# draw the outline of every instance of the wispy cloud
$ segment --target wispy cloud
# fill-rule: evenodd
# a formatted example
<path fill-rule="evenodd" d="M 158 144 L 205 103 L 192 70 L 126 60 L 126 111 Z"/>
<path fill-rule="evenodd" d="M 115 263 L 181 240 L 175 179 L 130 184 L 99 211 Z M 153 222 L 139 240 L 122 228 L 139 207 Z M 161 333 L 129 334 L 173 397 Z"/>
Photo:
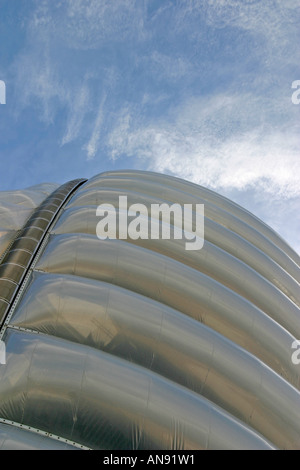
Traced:
<path fill-rule="evenodd" d="M 142 60 L 146 62 L 146 66 L 150 68 L 153 74 L 155 74 L 157 78 L 161 79 L 162 78 L 170 80 L 175 81 L 194 73 L 194 68 L 192 64 L 182 56 L 176 54 L 172 55 L 163 54 L 156 50 L 157 51 L 153 51 L 150 57 L 145 56 Z"/>
<path fill-rule="evenodd" d="M 89 49 L 96 49 L 106 44 L 107 40 L 115 42 L 131 39 L 139 40 L 144 36 L 143 19 L 144 6 L 142 2 L 134 0 L 66 0 L 53 3 L 46 0 L 37 0 L 37 7 L 31 23 L 32 30 L 43 30 L 45 35 L 55 34 L 58 41 L 64 41 L 65 45 L 71 48 L 84 50 Z"/>
<path fill-rule="evenodd" d="M 85 83 L 77 92 L 70 96 L 69 103 L 67 126 L 64 134 L 62 140 L 61 144 L 64 145 L 76 139 L 80 132 L 85 115 L 87 113 L 89 106 L 89 91 L 88 87 Z"/>
<path fill-rule="evenodd" d="M 98 149 L 98 146 L 101 133 L 101 130 L 103 122 L 104 106 L 106 99 L 106 94 L 104 94 L 101 99 L 94 125 L 92 134 L 89 141 L 85 147 L 84 147 L 87 152 L 87 159 L 90 160 L 94 158 Z"/>
<path fill-rule="evenodd" d="M 13 66 L 15 78 L 15 86 L 17 95 L 16 100 L 18 112 L 28 106 L 35 105 L 39 110 L 40 119 L 49 125 L 53 122 L 57 108 L 57 102 L 62 103 L 66 103 L 69 98 L 69 91 L 64 87 L 59 73 L 55 64 L 51 58 L 48 45 L 43 43 L 43 48 L 37 47 L 32 49 L 29 55 L 26 50 L 18 57 L 18 61 Z"/>
<path fill-rule="evenodd" d="M 129 158 L 125 165 L 175 174 L 219 191 L 244 191 L 259 190 L 266 204 L 270 197 L 290 199 L 299 196 L 299 163 L 300 107 L 291 103 L 291 82 L 300 78 L 299 26 L 300 3 L 293 0 L 187 0 L 182 2 L 143 0 L 67 0 L 54 2 L 50 0 L 33 0 L 31 12 L 24 21 L 24 45 L 15 56 L 10 72 L 14 80 L 17 113 L 28 109 L 50 142 L 57 136 L 52 151 L 59 157 L 78 151 L 73 168 L 82 168 L 86 159 L 94 162 L 88 167 L 98 169 L 100 163 L 109 168 L 112 160 Z"/>
<path fill-rule="evenodd" d="M 140 125 L 140 116 L 136 116 L 127 109 L 123 112 L 118 124 L 107 139 L 113 160 L 125 154 L 134 158 L 138 157 L 143 159 L 148 168 L 156 171 L 171 173 L 212 188 L 229 188 L 244 189 L 258 186 L 265 191 L 277 197 L 291 197 L 300 194 L 299 182 L 300 166 L 299 154 L 300 138 L 298 132 L 288 111 L 289 104 L 274 102 L 272 107 L 267 99 L 258 99 L 249 94 L 239 95 L 218 95 L 211 98 L 194 98 L 172 109 L 167 118 Z M 288 119 L 284 126 L 279 126 L 279 121 L 284 118 Z M 270 113 L 274 126 L 270 125 Z"/>

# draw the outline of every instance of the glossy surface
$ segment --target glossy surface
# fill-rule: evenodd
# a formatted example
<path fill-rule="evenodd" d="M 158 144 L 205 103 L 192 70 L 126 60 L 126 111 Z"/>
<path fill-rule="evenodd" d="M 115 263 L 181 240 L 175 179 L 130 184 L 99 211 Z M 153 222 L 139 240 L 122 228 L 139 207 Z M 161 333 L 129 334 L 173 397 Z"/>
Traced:
<path fill-rule="evenodd" d="M 55 184 L 43 184 L 22 190 L 10 191 L 0 191 L 0 261 L 3 254 L 13 239 L 37 206 L 50 194 L 59 186 Z"/>
<path fill-rule="evenodd" d="M 29 271 L 26 280 L 1 332 L 6 345 L 7 364 L 0 366 L 0 419 L 32 427 L 31 435 L 35 437 L 40 432 L 50 432 L 62 439 L 68 439 L 67 446 L 84 446 L 95 449 L 300 449 L 300 370 L 291 360 L 292 344 L 300 335 L 299 257 L 275 232 L 254 216 L 237 205 L 213 192 L 178 179 L 146 172 L 120 171 L 97 175 L 78 188 L 57 216 L 45 240 L 43 249 L 28 269 L 26 253 L 18 254 L 20 264 Z M 118 205 L 118 195 L 128 195 L 128 204 L 143 203 L 148 209 L 152 203 L 205 203 L 205 241 L 200 251 L 185 251 L 184 240 L 99 240 L 96 235 L 96 208 L 101 203 Z M 28 430 L 15 446 L 29 445 Z M 9 292 L 11 286 L 2 280 L 0 292 Z M 20 435 L 19 428 L 11 424 L 11 433 Z M 33 448 L 49 444 L 33 441 Z M 45 207 L 41 207 L 36 218 L 40 220 Z M 16 255 L 10 252 L 12 262 Z"/>
<path fill-rule="evenodd" d="M 0 298 L 3 302 L 0 305 L 0 327 L 2 326 L 16 297 L 33 259 L 49 229 L 56 215 L 71 193 L 84 180 L 77 180 L 66 183 L 52 192 L 38 207 L 32 214 L 21 229 L 16 235 L 12 241 L 8 252 L 2 254 L 0 265 L 0 284 L 2 287 L 0 293 Z M 40 216 L 42 211 L 43 217 Z"/>
<path fill-rule="evenodd" d="M 290 386 L 255 357 L 206 326 L 161 303 L 110 284 L 70 275 L 54 275 L 35 273 L 21 305 L 9 323 L 13 326 L 29 329 L 92 347 L 144 367 L 186 387 L 213 401 L 269 438 L 284 447 L 292 442 L 298 430 L 298 423 L 293 421 L 295 417 L 293 409 L 299 405 L 299 396 Z M 277 382 L 278 393 L 269 400 L 274 381 Z M 282 434 L 282 422 L 288 418 L 289 425 Z"/>
<path fill-rule="evenodd" d="M 112 449 L 137 449 L 141 448 L 154 449 L 198 449 L 231 448 L 267 449 L 272 447 L 249 428 L 229 415 L 223 410 L 199 395 L 146 369 L 114 356 L 84 346 L 48 336 L 12 331 L 7 331 L 5 339 L 7 350 L 7 367 L 0 369 L 1 393 L 0 412 L 3 417 L 13 417 L 15 421 L 28 423 L 43 430 L 51 428 L 53 433 L 90 446 L 95 449 L 107 448 Z M 26 390 L 26 395 L 20 400 L 20 390 Z M 12 379 L 18 383 L 18 387 L 12 387 Z"/>
<path fill-rule="evenodd" d="M 51 437 L 39 435 L 31 431 L 20 428 L 7 424 L 0 423 L 0 450 L 70 450 L 76 450 L 76 446 L 51 438 Z"/>

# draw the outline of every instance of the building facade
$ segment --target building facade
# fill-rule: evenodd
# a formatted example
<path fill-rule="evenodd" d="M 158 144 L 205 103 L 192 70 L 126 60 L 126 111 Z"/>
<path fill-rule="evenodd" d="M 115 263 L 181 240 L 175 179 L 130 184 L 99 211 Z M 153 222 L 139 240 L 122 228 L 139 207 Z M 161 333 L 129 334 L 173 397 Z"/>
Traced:
<path fill-rule="evenodd" d="M 5 363 L 0 364 L 0 448 L 137 449 L 300 449 L 300 365 L 291 359 L 300 334 L 300 258 L 286 242 L 268 226 L 240 206 L 210 190 L 174 177 L 148 172 L 125 170 L 103 173 L 88 180 L 78 179 L 58 187 L 49 185 L 18 194 L 19 199 L 8 204 L 8 194 L 0 196 L 2 243 L 0 238 L 0 338 L 5 349 Z M 184 240 L 145 237 L 101 240 L 96 235 L 98 205 L 117 208 L 120 195 L 127 197 L 128 204 L 143 204 L 147 209 L 153 204 L 204 204 L 204 244 L 200 250 L 186 250 Z M 169 223 L 173 230 L 177 222 L 172 214 Z"/>

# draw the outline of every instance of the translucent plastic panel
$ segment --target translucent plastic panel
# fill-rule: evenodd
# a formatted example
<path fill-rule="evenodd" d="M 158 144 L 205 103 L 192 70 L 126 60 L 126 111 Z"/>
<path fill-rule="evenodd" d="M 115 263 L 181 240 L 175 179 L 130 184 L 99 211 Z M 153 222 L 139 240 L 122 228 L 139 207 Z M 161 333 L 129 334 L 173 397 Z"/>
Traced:
<path fill-rule="evenodd" d="M 252 304 L 207 276 L 197 271 L 164 256 L 118 240 L 111 240 L 101 241 L 90 235 L 74 235 L 57 235 L 52 237 L 45 251 L 36 266 L 37 269 L 54 273 L 73 274 L 112 283 L 149 297 L 178 310 L 193 318 L 206 324 L 259 357 L 277 371 L 285 376 L 294 376 L 295 372 L 291 372 L 294 368 L 291 362 L 291 347 L 294 337 L 277 323 Z M 293 325 L 300 329 L 299 320 L 296 316 Z M 285 312 L 287 317 L 292 312 Z"/>
<path fill-rule="evenodd" d="M 0 424 L 0 450 L 78 450 L 75 446 L 53 439 L 49 437 L 36 434 L 32 431 L 27 430 L 18 428 L 13 425 L 5 424 Z"/>
<path fill-rule="evenodd" d="M 0 227 L 2 231 L 4 229 L 18 231 L 22 226 L 32 213 L 32 208 L 28 208 L 23 206 L 15 205 L 8 203 L 4 203 L 0 201 Z M 1 191 L 0 193 L 0 199 L 1 197 Z"/>
<path fill-rule="evenodd" d="M 300 288 L 299 284 L 300 280 L 300 271 L 296 265 L 292 263 L 293 268 L 291 272 L 294 278 L 290 274 L 263 252 L 238 234 L 209 218 L 205 215 L 204 230 L 205 240 L 221 248 L 250 266 L 288 295 L 294 301 L 298 301 Z M 114 189 L 99 188 L 83 189 L 78 191 L 68 204 L 65 212 L 60 218 L 56 227 L 56 233 L 61 233 L 61 225 L 63 225 L 64 230 L 68 230 L 67 222 L 70 226 L 73 222 L 73 231 L 78 231 L 82 230 L 82 220 L 79 225 L 83 212 L 90 206 L 90 211 L 94 210 L 94 216 L 98 206 L 104 203 L 113 204 L 115 208 L 119 208 L 119 195 L 127 195 L 128 208 L 131 204 L 138 202 L 143 204 L 149 209 L 152 203 L 157 203 L 170 202 L 161 199 L 156 195 L 151 197 L 144 194 L 135 192 L 130 190 L 122 191 Z M 95 233 L 96 217 L 88 222 L 84 216 L 86 222 L 85 229 L 86 233 Z M 81 216 L 78 219 L 78 228 L 75 229 L 73 220 L 76 213 Z M 193 230 L 195 230 L 195 223 L 193 223 Z M 195 214 L 193 214 L 193 220 L 195 221 Z M 295 279 L 296 283 L 292 281 Z"/>
<path fill-rule="evenodd" d="M 300 307 L 300 284 L 293 279 L 281 268 L 274 262 L 272 272 L 268 272 L 271 282 L 267 280 L 251 267 L 217 246 L 211 243 L 206 238 L 202 249 L 194 250 L 187 250 L 183 232 L 180 230 L 183 239 L 154 239 L 150 237 L 152 219 L 145 217 L 145 230 L 141 229 L 141 236 L 137 240 L 127 236 L 126 241 L 166 255 L 203 272 L 248 299 L 271 316 L 276 312 L 275 319 L 280 322 L 280 315 L 285 319 L 287 309 L 295 309 L 284 292 L 288 291 L 291 299 Z M 100 218 L 96 216 L 96 206 L 83 206 L 65 210 L 51 232 L 56 234 L 69 233 L 86 233 L 96 235 L 96 228 Z M 127 233 L 128 224 L 121 211 L 107 211 L 116 221 L 116 237 L 119 238 L 120 229 Z M 277 278 L 276 286 L 272 279 Z M 173 235 L 173 229 L 169 233 Z"/>
<path fill-rule="evenodd" d="M 251 421 L 251 426 L 281 448 L 294 445 L 293 435 L 300 431 L 300 422 L 291 409 L 300 409 L 300 395 L 294 389 L 289 406 L 287 401 L 291 388 L 288 384 L 256 358 L 204 325 L 160 303 L 113 285 L 74 276 L 51 275 L 35 273 L 27 291 L 20 304 L 10 321 L 10 325 L 30 329 L 91 346 L 143 366 L 204 396 L 247 423 Z M 264 381 L 264 393 L 260 393 L 262 377 Z M 274 397 L 271 389 L 274 385 L 277 391 Z M 283 421 L 287 424 L 283 432 Z"/>
<path fill-rule="evenodd" d="M 43 430 L 50 430 L 55 434 L 93 448 L 120 449 L 212 449 L 216 448 L 231 449 L 265 449 L 274 447 L 262 437 L 220 408 L 196 394 L 146 369 L 92 348 L 51 337 L 7 330 L 5 338 L 7 350 L 7 364 L 0 368 L 0 412 L 3 417 Z"/>
<path fill-rule="evenodd" d="M 1 229 L 0 232 L 0 258 L 8 247 L 11 242 L 15 237 L 17 235 L 17 231 L 15 230 L 7 230 Z"/>
<path fill-rule="evenodd" d="M 96 449 L 258 449 L 267 448 L 300 449 L 300 393 L 299 368 L 291 362 L 292 344 L 300 336 L 299 305 L 299 256 L 267 226 L 239 206 L 212 192 L 175 178 L 144 172 L 125 171 L 98 175 L 81 186 L 83 180 L 70 181 L 53 194 L 50 203 L 42 203 L 25 225 L 29 238 L 24 238 L 18 230 L 19 220 L 34 209 L 33 196 L 17 194 L 15 198 L 4 197 L 2 203 L 3 247 L 10 243 L 10 237 L 19 237 L 1 264 L 0 320 L 14 297 L 16 279 L 30 268 L 31 258 L 59 206 L 72 191 L 76 190 L 59 216 L 43 252 L 27 277 L 1 333 L 6 347 L 5 358 L 0 366 L 0 447 L 24 448 L 48 446 L 45 440 L 37 441 L 39 431 L 49 432 L 71 442 Z M 112 203 L 117 207 L 120 193 L 128 195 L 129 203 L 143 203 L 149 208 L 152 203 L 204 203 L 208 231 L 203 250 L 190 252 L 184 249 L 184 240 L 99 240 L 96 236 L 96 206 L 103 203 Z M 19 431 L 19 426 L 31 427 L 32 441 Z M 16 204 L 23 209 L 10 214 L 9 204 Z M 165 228 L 179 224 L 171 217 Z M 11 425 L 3 428 L 3 420 L 11 420 Z"/>
<path fill-rule="evenodd" d="M 300 257 L 274 230 L 247 210 L 223 196 L 202 186 L 171 176 L 147 171 L 125 170 L 106 172 L 95 176 L 88 181 L 83 189 L 87 188 L 103 186 L 116 187 L 121 188 L 123 184 L 130 189 L 136 188 L 140 184 L 145 187 L 144 191 L 146 192 L 146 186 L 151 185 L 153 194 L 157 192 L 170 195 L 174 190 L 179 195 L 181 192 L 194 197 L 192 198 L 202 199 L 225 211 L 236 219 L 242 221 L 250 227 L 252 227 L 264 237 L 261 238 L 262 244 L 264 238 L 270 241 L 292 259 L 300 266 Z M 157 190 L 158 185 L 163 189 Z M 231 219 L 233 223 L 235 219 Z"/>
<path fill-rule="evenodd" d="M 58 187 L 58 185 L 45 183 L 22 190 L 8 191 L 0 191 L 0 257 L 7 248 L 9 244 L 15 237 L 17 233 L 21 228 L 37 206 L 50 194 Z"/>
<path fill-rule="evenodd" d="M 300 257 L 277 233 L 249 212 L 231 201 L 214 192 L 180 179 L 154 173 L 146 172 L 125 170 L 125 171 L 108 172 L 97 175 L 89 180 L 82 189 L 97 187 L 105 187 L 121 189 L 126 189 L 138 191 L 151 195 L 160 194 L 162 198 L 176 202 L 183 200 L 188 203 L 187 199 L 189 195 L 194 202 L 197 198 L 197 203 L 205 203 L 207 215 L 214 220 L 229 228 L 239 234 L 269 255 L 283 267 L 289 262 L 289 257 L 300 267 Z"/>
<path fill-rule="evenodd" d="M 59 186 L 56 184 L 48 184 L 46 183 L 22 190 L 6 191 L 0 191 L 0 227 L 19 229 L 24 223 L 34 208 L 35 208 L 50 194 Z"/>

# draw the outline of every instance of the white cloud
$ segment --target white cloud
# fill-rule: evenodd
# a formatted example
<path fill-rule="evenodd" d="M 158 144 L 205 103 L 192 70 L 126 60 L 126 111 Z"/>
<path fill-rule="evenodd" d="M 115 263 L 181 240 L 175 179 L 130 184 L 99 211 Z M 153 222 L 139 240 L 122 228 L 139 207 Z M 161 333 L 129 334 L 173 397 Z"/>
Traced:
<path fill-rule="evenodd" d="M 300 78 L 296 73 L 299 62 L 298 34 L 299 0 L 187 0 L 183 2 L 136 0 L 36 0 L 30 19 L 24 18 L 24 46 L 10 71 L 14 80 L 18 110 L 28 107 L 47 125 L 51 124 L 51 133 L 56 132 L 61 155 L 69 151 L 62 146 L 77 139 L 79 143 L 78 167 L 84 155 L 88 160 L 94 159 L 101 148 L 109 167 L 105 146 L 111 159 L 130 156 L 134 166 L 171 173 L 218 190 L 260 188 L 265 196 L 290 198 L 299 195 L 299 107 L 291 104 L 291 82 Z"/>
<path fill-rule="evenodd" d="M 186 31 L 186 41 L 198 34 L 199 50 L 205 46 L 205 34 L 193 26 L 190 36 L 191 18 L 203 20 L 213 28 L 236 28 L 250 33 L 260 41 L 264 39 L 262 51 L 253 41 L 251 53 L 264 58 L 264 64 L 255 78 L 255 91 L 246 90 L 251 84 L 243 80 L 243 76 L 232 77 L 223 94 L 219 92 L 213 98 L 193 97 L 172 108 L 164 108 L 160 117 L 150 120 L 140 114 L 135 106 L 133 114 L 128 107 L 121 114 L 119 121 L 107 137 L 107 143 L 112 159 L 125 155 L 144 159 L 149 168 L 159 171 L 170 172 L 215 188 L 244 188 L 259 185 L 272 194 L 291 195 L 298 194 L 297 175 L 299 171 L 298 155 L 299 145 L 296 110 L 290 107 L 290 84 L 294 77 L 287 81 L 286 93 L 289 103 L 284 101 L 285 97 L 275 82 L 270 84 L 269 98 L 260 95 L 279 62 L 282 72 L 285 64 L 295 63 L 297 57 L 292 47 L 296 29 L 294 17 L 299 2 L 286 1 L 283 7 L 281 2 L 267 0 L 260 2 L 253 0 L 206 0 L 202 2 L 190 0 L 174 8 L 168 3 L 168 8 L 159 8 L 146 26 L 146 7 L 133 0 L 112 1 L 106 0 L 67 0 L 58 2 L 40 1 L 29 27 L 31 51 L 24 50 L 17 66 L 19 85 L 24 107 L 36 99 L 42 109 L 42 120 L 52 123 L 57 109 L 57 102 L 67 110 L 67 120 L 61 141 L 62 146 L 85 134 L 90 127 L 87 112 L 96 114 L 89 141 L 84 147 L 88 159 L 93 159 L 98 151 L 100 138 L 103 128 L 103 113 L 108 94 L 110 99 L 116 86 L 115 82 L 101 78 L 104 90 L 98 109 L 92 101 L 90 83 L 68 80 L 68 74 L 54 58 L 53 50 L 59 43 L 78 50 L 100 49 L 110 42 L 134 39 L 136 43 L 152 36 L 155 32 L 154 23 L 166 14 L 171 20 L 165 38 L 174 38 L 178 32 Z M 145 69 L 149 69 L 155 79 L 165 78 L 173 84 L 185 77 L 192 78 L 201 72 L 188 55 L 183 57 L 179 51 L 153 47 L 141 48 L 142 53 L 135 63 Z M 142 95 L 141 110 L 153 103 L 154 91 L 146 89 Z M 157 89 L 157 96 L 165 96 L 166 90 Z M 93 79 L 99 79 L 99 70 L 94 69 Z M 147 32 L 150 22 L 154 29 Z M 122 69 L 117 69 L 117 74 L 122 76 Z M 192 96 L 190 92 L 183 96 Z"/>
<path fill-rule="evenodd" d="M 98 112 L 95 121 L 92 134 L 89 141 L 85 147 L 84 147 L 87 152 L 87 159 L 90 160 L 94 158 L 97 152 L 103 121 L 104 106 L 106 99 L 106 95 L 105 93 L 102 97 L 98 110 Z"/>
<path fill-rule="evenodd" d="M 197 0 L 189 0 L 182 8 L 177 10 L 177 22 L 178 28 L 185 27 L 189 23 L 185 20 L 191 16 L 204 15 L 207 23 L 215 28 L 234 27 L 254 32 L 263 35 L 269 44 L 275 43 L 282 46 L 287 43 L 287 26 L 289 34 L 292 32 L 297 33 L 298 24 L 296 16 L 300 11 L 300 5 L 299 0 L 286 0 L 283 2 L 279 0 L 203 0 L 201 3 Z"/>
<path fill-rule="evenodd" d="M 132 0 L 69 0 L 52 2 L 47 0 L 39 1 L 31 23 L 31 27 L 33 31 L 43 31 L 43 34 L 54 35 L 57 40 L 61 40 L 69 47 L 77 49 L 97 49 L 107 41 L 121 41 L 129 38 L 136 39 L 140 39 L 144 36 L 143 19 L 143 2 Z"/>
<path fill-rule="evenodd" d="M 80 132 L 82 125 L 82 123 L 89 106 L 89 92 L 88 88 L 86 84 L 81 86 L 78 92 L 74 93 L 74 95 L 70 96 L 69 103 L 69 117 L 67 123 L 67 127 L 63 136 L 61 144 L 64 145 L 72 141 L 77 137 Z"/>
<path fill-rule="evenodd" d="M 167 118 L 141 125 L 140 116 L 136 116 L 127 109 L 122 114 L 118 124 L 111 133 L 107 142 L 111 153 L 111 157 L 115 159 L 122 155 L 143 159 L 148 168 L 155 171 L 174 174 L 200 184 L 214 188 L 229 188 L 244 189 L 257 186 L 276 197 L 291 197 L 300 194 L 299 179 L 300 171 L 299 148 L 300 142 L 299 133 L 283 103 L 274 100 L 273 106 L 265 99 L 259 99 L 251 95 L 220 95 L 209 98 L 195 98 L 171 110 Z M 287 118 L 286 126 L 279 126 L 278 120 Z"/>
<path fill-rule="evenodd" d="M 190 0 L 183 3 L 181 8 L 175 9 L 176 26 L 174 35 L 180 33 L 189 34 L 197 44 L 205 43 L 211 54 L 215 51 L 215 46 L 203 36 L 203 28 L 199 27 L 197 32 L 196 24 L 204 21 L 206 25 L 214 30 L 214 38 L 229 35 L 234 41 L 239 37 L 243 40 L 246 32 L 248 36 L 248 49 L 246 43 L 242 49 L 241 59 L 244 64 L 252 56 L 264 71 L 270 84 L 270 76 L 273 75 L 272 80 L 276 81 L 276 77 L 286 73 L 286 67 L 293 66 L 298 67 L 300 58 L 300 49 L 295 45 L 299 43 L 299 26 L 300 4 L 299 0 L 204 0 L 200 2 L 196 0 Z M 190 28 L 192 23 L 194 27 Z"/>
<path fill-rule="evenodd" d="M 64 86 L 50 57 L 48 45 L 45 43 L 43 48 L 33 48 L 29 55 L 26 50 L 18 59 L 14 66 L 15 72 L 15 80 L 17 92 L 17 106 L 19 110 L 34 103 L 40 108 L 40 118 L 48 124 L 52 124 L 56 111 L 55 99 L 62 103 L 66 103 L 69 98 L 69 91 Z"/>
<path fill-rule="evenodd" d="M 148 67 L 159 77 L 164 77 L 173 81 L 180 79 L 188 74 L 192 74 L 194 71 L 192 64 L 187 60 L 183 57 L 174 55 L 168 55 L 161 53 L 158 51 L 153 51 L 150 57 L 145 57 L 144 60 L 149 61 Z"/>

